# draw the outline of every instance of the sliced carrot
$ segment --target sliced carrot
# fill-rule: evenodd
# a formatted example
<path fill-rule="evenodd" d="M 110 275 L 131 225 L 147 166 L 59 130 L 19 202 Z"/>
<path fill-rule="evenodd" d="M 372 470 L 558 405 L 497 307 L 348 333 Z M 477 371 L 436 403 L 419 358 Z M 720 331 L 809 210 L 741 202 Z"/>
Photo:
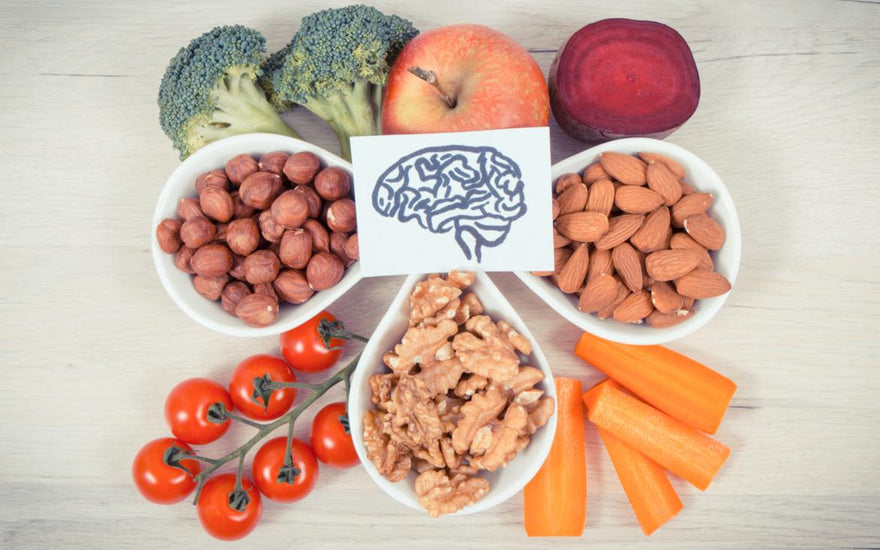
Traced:
<path fill-rule="evenodd" d="M 614 343 L 584 332 L 575 348 L 575 354 L 606 374 L 643 400 L 671 416 L 701 431 L 712 434 L 716 432 L 737 387 L 733 381 L 700 363 L 661 346 L 637 346 Z"/>
<path fill-rule="evenodd" d="M 676 515 L 684 506 L 669 480 L 665 471 L 660 465 L 621 441 L 600 427 L 598 432 L 611 459 L 625 493 L 645 535 L 649 535 Z"/>
<path fill-rule="evenodd" d="M 606 382 L 601 382 L 583 395 L 583 400 L 588 409 L 588 417 L 591 422 L 615 436 L 625 444 L 649 457 L 661 466 L 682 478 L 701 490 L 705 490 L 731 453 L 728 447 L 682 422 L 627 394 Z"/>
<path fill-rule="evenodd" d="M 585 523 L 587 488 L 584 428 L 584 416 L 580 381 L 576 379 L 555 377 L 557 396 L 557 427 L 550 452 L 540 470 L 524 489 L 524 524 L 527 536 L 582 536 Z"/>

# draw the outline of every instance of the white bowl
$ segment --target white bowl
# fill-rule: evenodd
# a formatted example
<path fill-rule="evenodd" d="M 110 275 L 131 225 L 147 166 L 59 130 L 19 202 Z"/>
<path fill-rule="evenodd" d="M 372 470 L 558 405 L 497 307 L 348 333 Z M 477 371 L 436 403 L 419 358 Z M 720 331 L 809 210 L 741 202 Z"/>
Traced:
<path fill-rule="evenodd" d="M 272 325 L 260 328 L 251 327 L 224 311 L 218 302 L 213 302 L 198 294 L 192 284 L 192 276 L 177 269 L 173 262 L 173 256 L 162 251 L 158 244 L 155 229 L 164 218 L 175 219 L 179 201 L 185 197 L 196 197 L 194 182 L 197 176 L 210 170 L 222 168 L 228 160 L 239 154 L 245 153 L 257 155 L 279 150 L 290 152 L 310 151 L 320 158 L 324 166 L 339 166 L 351 172 L 352 168 L 348 162 L 310 143 L 289 137 L 271 134 L 254 133 L 230 137 L 212 143 L 197 151 L 181 163 L 171 174 L 160 193 L 154 213 L 151 229 L 152 256 L 161 282 L 172 299 L 186 314 L 205 327 L 227 335 L 253 337 L 279 334 L 303 323 L 327 307 L 359 281 L 360 275 L 358 261 L 349 266 L 340 282 L 330 289 L 316 293 L 305 303 L 298 305 L 283 303 L 280 307 L 279 317 Z"/>
<path fill-rule="evenodd" d="M 407 479 L 393 484 L 382 476 L 368 457 L 363 441 L 363 416 L 367 410 L 374 408 L 369 381 L 371 374 L 389 372 L 382 360 L 383 354 L 398 344 L 408 327 L 409 315 L 409 296 L 415 284 L 426 277 L 424 273 L 409 276 L 364 349 L 358 366 L 352 376 L 348 403 L 351 432 L 358 456 L 373 481 L 394 499 L 414 509 L 422 510 L 414 489 L 415 473 L 411 472 Z M 545 425 L 534 434 L 528 447 L 522 451 L 505 467 L 495 472 L 483 472 L 479 474 L 489 481 L 491 488 L 488 494 L 478 502 L 457 512 L 461 515 L 481 512 L 499 504 L 518 493 L 539 470 L 550 450 L 556 429 L 556 413 Z M 486 274 L 477 272 L 475 282 L 469 289 L 475 293 L 485 307 L 485 313 L 495 321 L 504 320 L 532 342 L 533 350 L 528 363 L 544 372 L 545 378 L 538 386 L 555 399 L 556 393 L 549 365 L 537 342 L 517 313 Z"/>
<path fill-rule="evenodd" d="M 588 165 L 597 160 L 600 152 L 612 151 L 630 154 L 640 152 L 652 152 L 664 155 L 682 164 L 686 171 L 685 182 L 702 192 L 708 192 L 714 195 L 714 201 L 707 213 L 725 229 L 726 241 L 719 251 L 711 253 L 717 272 L 724 275 L 733 286 L 740 265 L 742 240 L 740 225 L 732 199 L 721 179 L 707 164 L 691 152 L 669 142 L 648 138 L 626 138 L 612 141 L 593 147 L 553 165 L 551 171 L 552 181 L 566 173 L 581 173 Z M 546 278 L 534 276 L 527 272 L 517 272 L 517 276 L 533 291 L 561 315 L 583 330 L 606 339 L 627 344 L 646 345 L 666 343 L 683 337 L 694 332 L 706 324 L 721 308 L 729 293 L 715 297 L 696 301 L 694 315 L 677 325 L 664 328 L 654 328 L 644 324 L 630 324 L 618 322 L 611 319 L 601 320 L 594 314 L 583 313 L 577 309 L 577 295 L 564 294 Z"/>

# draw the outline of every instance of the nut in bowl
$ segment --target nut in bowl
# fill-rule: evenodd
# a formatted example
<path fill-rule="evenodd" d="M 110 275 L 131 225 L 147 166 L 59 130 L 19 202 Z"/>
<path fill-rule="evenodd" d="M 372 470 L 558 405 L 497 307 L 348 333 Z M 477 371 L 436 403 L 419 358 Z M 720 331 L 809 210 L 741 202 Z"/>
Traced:
<path fill-rule="evenodd" d="M 737 275 L 741 256 L 741 231 L 733 201 L 719 176 L 695 154 L 668 142 L 647 138 L 628 138 L 603 143 L 555 164 L 550 171 L 553 178 L 555 271 L 543 273 L 517 272 L 520 279 L 559 313 L 585 331 L 619 342 L 640 345 L 660 344 L 686 336 L 707 323 L 722 306 Z"/>
<path fill-rule="evenodd" d="M 556 429 L 555 389 L 548 363 L 525 325 L 487 275 L 453 272 L 445 276 L 410 275 L 366 347 L 352 378 L 349 399 L 349 419 L 356 450 L 370 477 L 387 493 L 400 502 L 433 515 L 477 513 L 498 504 L 520 491 L 541 467 L 549 451 Z"/>
<path fill-rule="evenodd" d="M 209 144 L 186 159 L 172 173 L 159 195 L 153 218 L 152 256 L 161 282 L 173 301 L 194 320 L 213 330 L 233 336 L 260 336 L 277 334 L 305 322 L 336 300 L 360 279 L 357 257 L 356 223 L 351 205 L 350 163 L 305 141 L 273 134 L 243 134 Z M 326 217 L 331 210 L 335 214 L 331 224 Z"/>

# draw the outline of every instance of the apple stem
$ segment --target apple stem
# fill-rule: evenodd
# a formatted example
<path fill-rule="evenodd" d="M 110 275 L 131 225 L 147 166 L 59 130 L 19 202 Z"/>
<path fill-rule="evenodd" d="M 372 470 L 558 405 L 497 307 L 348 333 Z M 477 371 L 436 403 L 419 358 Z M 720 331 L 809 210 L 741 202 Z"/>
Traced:
<path fill-rule="evenodd" d="M 436 75 L 433 71 L 427 70 L 427 71 L 419 67 L 414 66 L 408 68 L 408 72 L 409 72 L 433 86 L 434 86 L 451 109 L 456 107 L 456 100 L 444 92 L 439 83 Z"/>

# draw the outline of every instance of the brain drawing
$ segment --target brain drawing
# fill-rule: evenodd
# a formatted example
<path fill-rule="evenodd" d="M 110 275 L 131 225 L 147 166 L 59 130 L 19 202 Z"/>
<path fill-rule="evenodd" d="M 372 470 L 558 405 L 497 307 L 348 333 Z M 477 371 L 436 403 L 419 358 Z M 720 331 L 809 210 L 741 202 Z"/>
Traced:
<path fill-rule="evenodd" d="M 482 247 L 494 247 L 500 245 L 506 238 L 514 221 L 526 214 L 526 207 L 520 168 L 515 162 L 492 147 L 476 147 L 453 145 L 421 149 L 402 158 L 391 166 L 379 177 L 372 195 L 372 207 L 383 216 L 398 219 L 402 224 L 414 220 L 423 228 L 436 234 L 453 232 L 455 240 L 468 260 L 474 258 L 480 263 Z"/>

